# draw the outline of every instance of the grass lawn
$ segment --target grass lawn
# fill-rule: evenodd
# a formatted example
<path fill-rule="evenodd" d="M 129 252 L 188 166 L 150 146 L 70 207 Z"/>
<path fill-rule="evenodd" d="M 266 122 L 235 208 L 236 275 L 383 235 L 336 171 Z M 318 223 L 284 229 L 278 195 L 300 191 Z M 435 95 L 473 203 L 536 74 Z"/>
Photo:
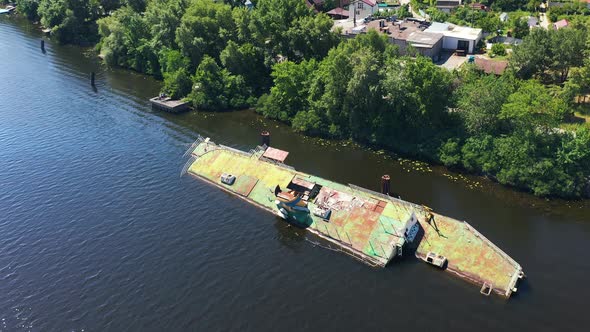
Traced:
<path fill-rule="evenodd" d="M 570 130 L 572 131 L 576 129 L 581 126 L 586 126 L 584 127 L 590 128 L 590 110 L 581 108 L 579 110 L 574 112 L 574 117 L 570 119 L 565 123 L 564 123 L 559 127 L 565 130 Z"/>

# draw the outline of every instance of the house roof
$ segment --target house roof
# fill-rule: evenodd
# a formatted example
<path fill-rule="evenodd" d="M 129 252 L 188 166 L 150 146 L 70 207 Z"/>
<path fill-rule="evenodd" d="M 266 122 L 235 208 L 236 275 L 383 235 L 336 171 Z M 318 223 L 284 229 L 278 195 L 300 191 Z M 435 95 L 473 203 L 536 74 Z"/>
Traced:
<path fill-rule="evenodd" d="M 305 0 L 305 3 L 308 8 L 313 9 L 313 11 L 317 13 L 318 11 L 314 4 L 311 3 L 307 0 Z"/>
<path fill-rule="evenodd" d="M 341 8 L 338 7 L 331 10 L 326 13 L 328 15 L 340 16 L 349 17 L 349 11 L 345 9 Z"/>
<path fill-rule="evenodd" d="M 445 1 L 441 0 L 437 0 L 436 3 L 436 7 L 439 8 L 454 8 L 460 5 L 461 5 L 461 0 L 447 0 Z"/>
<path fill-rule="evenodd" d="M 529 17 L 527 20 L 527 25 L 528 23 L 529 27 L 535 26 L 539 24 L 539 20 L 538 22 L 537 18 L 533 17 Z"/>
<path fill-rule="evenodd" d="M 478 29 L 464 26 L 459 26 L 449 23 L 445 23 L 433 22 L 429 28 L 424 31 L 430 33 L 442 33 L 444 36 L 449 37 L 472 40 L 477 40 L 481 35 L 482 29 Z"/>
<path fill-rule="evenodd" d="M 565 19 L 561 19 L 563 20 L 558 21 L 553 24 L 554 28 L 557 29 L 563 28 L 568 26 L 569 22 Z"/>
<path fill-rule="evenodd" d="M 488 74 L 492 74 L 501 75 L 506 69 L 508 65 L 508 61 L 504 60 L 494 60 L 477 57 L 475 59 L 475 66 L 481 70 Z"/>
<path fill-rule="evenodd" d="M 377 5 L 376 1 L 370 0 L 359 0 L 366 4 L 372 7 L 375 7 Z"/>
<path fill-rule="evenodd" d="M 407 37 L 407 41 L 414 47 L 419 48 L 431 48 L 439 42 L 444 36 L 443 34 L 439 33 L 429 33 L 421 31 L 414 31 Z"/>
<path fill-rule="evenodd" d="M 431 26 L 428 29 L 428 30 L 440 32 L 449 30 L 449 25 L 448 23 L 432 22 Z"/>
<path fill-rule="evenodd" d="M 422 32 L 426 27 L 418 22 L 408 20 L 391 22 L 383 19 L 379 20 L 374 20 L 368 23 L 367 24 L 367 29 L 372 29 L 385 34 L 389 37 L 398 40 L 402 40 L 406 41 L 410 35 L 414 32 Z M 380 22 L 383 22 L 384 27 L 380 27 Z"/>
<path fill-rule="evenodd" d="M 489 41 L 489 43 L 500 43 L 512 45 L 518 45 L 522 43 L 522 39 L 520 39 L 512 37 L 497 36 L 492 38 Z"/>
<path fill-rule="evenodd" d="M 483 4 L 479 3 L 471 3 L 469 6 L 473 9 L 487 10 L 487 6 Z"/>

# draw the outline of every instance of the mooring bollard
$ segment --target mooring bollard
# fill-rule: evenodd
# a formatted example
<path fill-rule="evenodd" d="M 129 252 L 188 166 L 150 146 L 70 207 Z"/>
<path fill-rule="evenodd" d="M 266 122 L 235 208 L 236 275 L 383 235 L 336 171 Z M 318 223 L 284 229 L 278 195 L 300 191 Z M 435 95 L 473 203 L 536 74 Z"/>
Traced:
<path fill-rule="evenodd" d="M 91 72 L 91 85 L 94 86 L 95 86 L 95 72 Z"/>
<path fill-rule="evenodd" d="M 267 145 L 265 146 L 270 147 L 270 132 L 268 131 L 262 131 L 261 133 L 262 145 Z"/>
<path fill-rule="evenodd" d="M 389 195 L 390 191 L 390 176 L 388 175 L 383 175 L 381 179 L 381 193 L 387 195 Z"/>

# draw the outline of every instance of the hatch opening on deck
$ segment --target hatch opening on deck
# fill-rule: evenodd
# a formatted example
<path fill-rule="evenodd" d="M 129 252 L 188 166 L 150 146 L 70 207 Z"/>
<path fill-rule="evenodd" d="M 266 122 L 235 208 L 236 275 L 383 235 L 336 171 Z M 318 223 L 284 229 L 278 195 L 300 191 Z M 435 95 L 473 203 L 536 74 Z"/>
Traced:
<path fill-rule="evenodd" d="M 318 194 L 322 187 L 315 183 L 302 179 L 298 177 L 294 177 L 291 182 L 287 186 L 287 188 L 297 193 L 301 194 L 303 200 L 308 201 L 314 199 Z"/>

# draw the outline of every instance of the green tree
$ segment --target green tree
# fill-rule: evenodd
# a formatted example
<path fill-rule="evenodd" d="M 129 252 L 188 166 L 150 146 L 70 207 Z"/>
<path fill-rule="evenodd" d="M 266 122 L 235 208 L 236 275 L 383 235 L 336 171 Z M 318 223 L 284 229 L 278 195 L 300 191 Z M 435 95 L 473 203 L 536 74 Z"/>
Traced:
<path fill-rule="evenodd" d="M 554 56 L 552 48 L 552 41 L 547 31 L 543 29 L 534 29 L 529 36 L 524 39 L 521 45 L 514 47 L 513 51 L 511 64 L 516 70 L 518 74 L 521 78 L 528 79 L 534 76 L 545 77 L 546 72 L 550 69 L 553 63 Z"/>
<path fill-rule="evenodd" d="M 53 36 L 61 43 L 77 43 L 92 42 L 96 41 L 97 35 L 97 31 L 96 20 L 100 15 L 99 2 L 96 0 L 41 0 L 37 11 L 42 23 L 45 27 L 51 28 Z"/>
<path fill-rule="evenodd" d="M 529 35 L 530 31 L 527 20 L 522 17 L 518 17 L 514 22 L 513 28 L 512 31 L 513 37 L 521 39 Z"/>
<path fill-rule="evenodd" d="M 520 0 L 495 0 L 493 3 L 493 8 L 496 8 L 502 11 L 517 11 L 515 10 L 521 9 L 526 5 L 526 1 Z"/>
<path fill-rule="evenodd" d="M 558 126 L 563 120 L 568 110 L 566 102 L 558 96 L 551 95 L 548 88 L 535 80 L 531 80 L 523 82 L 517 90 L 509 96 L 500 113 L 500 118 L 510 121 L 518 129 L 524 129 L 529 130 L 544 129 L 545 132 L 549 131 Z"/>
<path fill-rule="evenodd" d="M 491 50 L 494 55 L 503 56 L 507 55 L 506 54 L 506 48 L 504 44 L 499 43 L 495 43 L 494 45 L 493 43 Z"/>
<path fill-rule="evenodd" d="M 189 63 L 188 59 L 182 56 L 182 55 L 178 50 L 168 49 L 164 49 L 160 54 L 159 62 L 161 65 L 161 70 L 163 74 L 164 82 L 163 92 L 165 92 L 173 98 L 178 99 L 186 96 L 191 92 L 192 86 L 192 80 L 187 70 Z"/>
<path fill-rule="evenodd" d="M 228 108 L 229 102 L 228 98 L 225 93 L 225 89 L 224 74 L 221 68 L 217 64 L 214 59 L 206 55 L 197 68 L 193 81 L 193 89 L 189 97 L 193 104 L 197 109 L 210 110 L 223 110 Z"/>
<path fill-rule="evenodd" d="M 99 0 L 101 6 L 105 14 L 108 14 L 122 6 L 122 4 L 121 0 Z"/>
<path fill-rule="evenodd" d="M 288 29 L 285 35 L 288 40 L 288 48 L 287 55 L 296 59 L 322 58 L 325 57 L 330 49 L 337 44 L 339 37 L 332 31 L 333 21 L 327 15 L 321 14 L 311 16 L 304 16 L 299 18 L 294 21 L 292 26 Z"/>
<path fill-rule="evenodd" d="M 225 69 L 220 68 L 213 58 L 209 56 L 205 56 L 199 65 L 193 78 L 193 88 L 188 98 L 192 103 L 194 107 L 200 110 L 209 110 L 213 111 L 226 110 L 234 108 L 239 108 L 248 106 L 252 101 L 248 96 L 252 93 L 247 88 L 242 77 L 238 75 L 232 75 Z"/>
<path fill-rule="evenodd" d="M 508 74 L 499 78 L 492 75 L 483 75 L 462 83 L 456 93 L 457 99 L 457 106 L 467 132 L 472 135 L 483 134 L 495 134 L 499 133 L 501 127 L 500 112 L 509 95 L 514 91 L 514 83 Z"/>
<path fill-rule="evenodd" d="M 161 68 L 162 72 L 174 72 L 180 69 L 187 69 L 190 63 L 188 59 L 181 54 L 179 50 L 164 48 L 160 53 L 159 63 L 161 64 Z"/>
<path fill-rule="evenodd" d="M 402 19 L 406 18 L 411 17 L 414 15 L 410 12 L 409 7 L 407 4 L 403 4 L 405 5 L 401 5 L 397 10 L 396 14 L 398 18 Z M 443 16 L 438 16 L 438 18 L 441 18 Z"/>
<path fill-rule="evenodd" d="M 290 48 L 290 41 L 288 36 L 285 32 L 295 25 L 294 22 L 303 17 L 314 15 L 313 11 L 305 5 L 305 1 L 295 0 L 257 0 L 255 5 L 256 10 L 252 11 L 252 20 L 250 23 L 250 30 L 257 45 L 264 45 L 269 48 L 273 56 L 280 55 L 288 56 L 293 54 Z"/>
<path fill-rule="evenodd" d="M 384 81 L 386 101 L 393 106 L 397 106 L 401 113 L 405 122 L 412 131 L 422 131 L 429 132 L 433 128 L 443 124 L 447 115 L 447 110 L 451 96 L 451 77 L 449 72 L 434 65 L 428 58 L 419 57 L 414 60 L 406 59 L 399 61 L 391 61 L 386 68 L 386 76 Z"/>
<path fill-rule="evenodd" d="M 192 86 L 192 82 L 191 78 L 186 69 L 182 68 L 172 72 L 166 72 L 163 74 L 164 80 L 164 84 L 163 91 L 167 93 L 170 97 L 175 99 L 179 99 L 188 95 L 191 91 Z"/>
<path fill-rule="evenodd" d="M 136 12 L 138 13 L 142 13 L 145 11 L 147 3 L 148 0 L 123 0 L 125 5 L 129 6 L 131 8 Z"/>
<path fill-rule="evenodd" d="M 30 20 L 37 20 L 39 17 L 37 13 L 39 5 L 39 1 L 37 0 L 21 0 L 17 1 L 17 8 L 18 12 L 23 14 Z"/>
<path fill-rule="evenodd" d="M 383 93 L 381 84 L 382 78 L 381 63 L 378 56 L 373 52 L 368 49 L 364 50 L 359 50 L 351 56 L 352 72 L 351 78 L 346 87 L 346 95 L 344 107 L 348 110 L 350 131 L 353 138 L 362 141 L 373 141 L 372 135 L 375 124 L 372 120 L 376 118 L 376 114 L 379 114 L 383 105 L 382 100 Z"/>
<path fill-rule="evenodd" d="M 273 79 L 273 86 L 270 91 L 270 95 L 266 98 L 262 108 L 258 109 L 264 116 L 287 122 L 290 122 L 299 110 L 307 110 L 309 106 L 307 98 L 310 81 L 313 73 L 317 67 L 317 62 L 314 60 L 308 60 L 297 63 L 290 61 L 286 61 L 275 65 L 271 75 Z"/>
<path fill-rule="evenodd" d="M 101 48 L 101 52 L 105 57 L 105 62 L 110 65 L 131 68 L 137 71 L 158 75 L 160 71 L 158 57 L 153 51 L 153 47 L 150 43 L 150 30 L 143 17 L 132 9 L 126 6 L 117 10 L 110 16 L 98 20 L 99 32 L 102 38 Z"/>
<path fill-rule="evenodd" d="M 220 54 L 220 59 L 223 66 L 233 74 L 242 76 L 246 84 L 252 88 L 255 92 L 261 92 L 269 86 L 270 82 L 270 71 L 265 64 L 265 56 L 263 50 L 249 43 L 239 45 L 233 41 L 229 41 L 226 47 Z"/>
<path fill-rule="evenodd" d="M 194 0 L 187 9 L 176 32 L 176 41 L 182 53 L 190 59 L 193 68 L 197 66 L 206 55 L 214 58 L 218 58 L 219 54 L 225 47 L 228 40 L 232 39 L 235 33 L 235 27 L 230 6 L 219 2 L 214 2 L 211 0 Z"/>
<path fill-rule="evenodd" d="M 252 34 L 251 24 L 253 24 L 252 12 L 244 7 L 235 7 L 232 11 L 232 16 L 234 23 L 236 27 L 236 36 L 238 41 L 243 43 L 245 42 L 249 42 L 253 43 L 254 41 Z"/>
<path fill-rule="evenodd" d="M 524 39 L 521 45 L 515 47 L 512 57 L 512 64 L 519 76 L 525 79 L 533 77 L 539 77 L 546 81 L 552 81 L 564 82 L 567 78 L 571 67 L 583 66 L 586 36 L 586 31 L 573 29 L 548 30 L 540 29 L 534 29 L 529 36 Z"/>
<path fill-rule="evenodd" d="M 344 43 L 330 51 L 328 55 L 320 64 L 318 70 L 312 79 L 310 84 L 308 101 L 315 114 L 326 118 L 328 129 L 326 134 L 335 137 L 346 137 L 349 133 L 348 109 L 344 108 L 344 101 L 347 96 L 346 89 L 342 88 L 347 86 L 351 76 L 351 70 L 352 66 L 350 61 L 351 53 Z M 317 131 L 320 128 L 313 128 Z"/>
<path fill-rule="evenodd" d="M 177 48 L 177 45 L 175 41 L 176 31 L 180 25 L 180 21 L 184 14 L 189 3 L 189 0 L 151 0 L 148 4 L 145 13 L 145 19 L 150 28 L 150 33 L 152 37 L 155 47 L 166 47 Z"/>
<path fill-rule="evenodd" d="M 570 67 L 579 67 L 584 64 L 586 44 L 586 31 L 575 29 L 559 29 L 550 33 L 553 57 L 552 71 L 553 69 L 556 73 L 557 79 L 559 82 L 563 82 L 568 78 Z"/>
<path fill-rule="evenodd" d="M 503 25 L 499 18 L 500 17 L 495 14 L 490 12 L 488 12 L 476 21 L 476 26 L 482 29 L 483 31 L 493 33 L 497 33 L 498 30 L 501 30 Z"/>
<path fill-rule="evenodd" d="M 41 0 L 39 4 L 38 13 L 41 18 L 41 24 L 46 27 L 52 28 L 62 23 L 66 16 L 67 5 L 66 0 Z"/>
<path fill-rule="evenodd" d="M 458 139 L 448 139 L 441 147 L 439 151 L 440 154 L 439 159 L 445 166 L 450 167 L 455 167 L 461 164 L 461 146 Z"/>
<path fill-rule="evenodd" d="M 480 172 L 486 174 L 490 174 L 495 172 L 495 162 L 493 158 L 494 139 L 493 135 L 480 135 L 467 138 L 461 149 L 462 161 L 462 166 L 467 170 L 473 172 Z"/>

